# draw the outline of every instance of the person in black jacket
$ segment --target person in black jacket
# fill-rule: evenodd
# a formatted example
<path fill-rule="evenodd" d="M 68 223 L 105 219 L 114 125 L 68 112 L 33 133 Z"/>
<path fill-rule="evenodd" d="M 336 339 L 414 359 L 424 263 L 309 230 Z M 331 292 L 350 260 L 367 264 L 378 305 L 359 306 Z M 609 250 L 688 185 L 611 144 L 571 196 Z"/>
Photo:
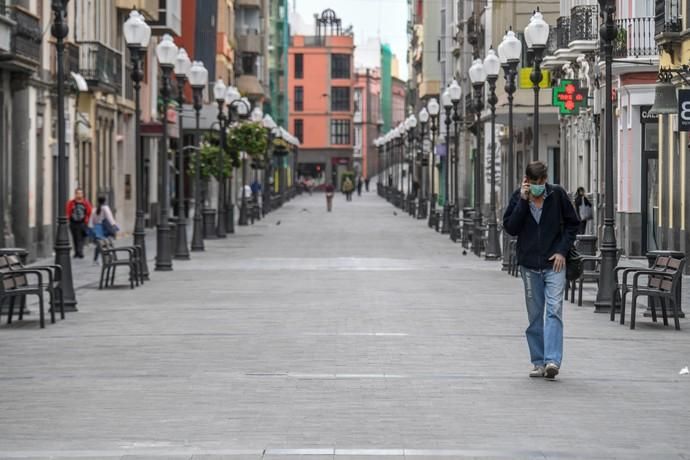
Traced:
<path fill-rule="evenodd" d="M 524 284 L 529 323 L 526 336 L 533 366 L 530 376 L 554 379 L 559 372 L 562 360 L 563 338 L 562 304 L 566 280 L 566 256 L 575 239 L 579 224 L 579 219 L 566 191 L 560 186 L 547 183 L 548 170 L 545 163 L 538 161 L 530 163 L 527 167 L 521 188 L 514 192 L 503 218 L 503 226 L 507 233 L 518 237 L 517 256 Z"/>

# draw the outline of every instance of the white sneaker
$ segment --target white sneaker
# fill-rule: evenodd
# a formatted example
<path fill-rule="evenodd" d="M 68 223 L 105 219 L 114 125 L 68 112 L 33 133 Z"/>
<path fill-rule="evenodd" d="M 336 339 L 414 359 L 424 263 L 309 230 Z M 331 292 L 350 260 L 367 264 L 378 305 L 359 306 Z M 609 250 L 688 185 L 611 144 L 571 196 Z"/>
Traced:
<path fill-rule="evenodd" d="M 530 371 L 529 376 L 533 378 L 539 378 L 544 376 L 545 367 L 541 366 L 534 366 L 532 370 Z"/>
<path fill-rule="evenodd" d="M 557 375 L 558 375 L 559 371 L 559 367 L 554 363 L 548 363 L 545 368 L 544 373 L 544 378 L 551 380 L 554 380 Z"/>

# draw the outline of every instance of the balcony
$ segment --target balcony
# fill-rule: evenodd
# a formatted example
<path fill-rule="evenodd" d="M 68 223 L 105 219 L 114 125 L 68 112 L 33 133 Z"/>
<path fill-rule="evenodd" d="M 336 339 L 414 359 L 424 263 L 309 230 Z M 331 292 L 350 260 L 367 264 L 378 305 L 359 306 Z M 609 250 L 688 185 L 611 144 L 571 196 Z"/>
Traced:
<path fill-rule="evenodd" d="M 614 44 L 614 57 L 619 58 L 653 57 L 657 55 L 657 49 L 655 39 L 655 18 L 651 17 L 640 17 L 638 18 L 629 18 L 616 20 L 617 35 Z"/>
<path fill-rule="evenodd" d="M 151 26 L 153 35 L 162 35 L 167 33 L 176 36 L 181 36 L 182 29 L 181 28 L 181 0 L 168 0 L 159 2 L 160 6 L 158 9 L 158 19 L 154 21 L 148 22 Z"/>
<path fill-rule="evenodd" d="M 14 21 L 11 20 L 8 15 L 8 10 L 5 3 L 5 0 L 0 0 L 0 53 L 4 54 L 9 52 L 11 49 L 11 44 L 12 32 L 14 25 Z"/>
<path fill-rule="evenodd" d="M 244 7 L 261 8 L 261 0 L 236 0 L 235 3 L 235 8 Z"/>
<path fill-rule="evenodd" d="M 567 49 L 570 42 L 570 18 L 566 16 L 562 16 L 557 19 L 556 31 L 556 35 L 557 49 Z"/>
<path fill-rule="evenodd" d="M 594 5 L 583 5 L 573 7 L 571 10 L 569 34 L 570 32 L 570 40 L 569 47 L 571 51 L 582 52 L 594 51 L 598 45 L 599 34 L 598 19 L 598 6 Z"/>
<path fill-rule="evenodd" d="M 255 28 L 251 30 L 241 31 L 243 32 L 247 32 L 242 35 L 239 35 L 237 43 L 238 47 L 238 51 L 245 53 L 263 54 L 263 38 Z"/>
<path fill-rule="evenodd" d="M 9 34 L 9 41 L 6 51 L 0 51 L 0 61 L 3 61 L 4 66 L 21 71 L 32 72 L 38 69 L 40 63 L 42 34 L 43 32 L 40 26 L 40 21 L 38 17 L 23 9 L 15 6 L 11 9 L 2 3 L 0 6 L 4 24 L 8 26 L 12 25 L 12 29 L 8 28 Z"/>
<path fill-rule="evenodd" d="M 155 21 L 159 19 L 159 0 L 115 0 L 115 4 L 116 8 L 128 11 L 135 9 L 137 10 L 149 19 Z"/>
<path fill-rule="evenodd" d="M 663 46 L 673 43 L 680 43 L 680 34 L 682 27 L 681 0 L 655 0 L 655 34 L 658 45 Z"/>
<path fill-rule="evenodd" d="M 122 84 L 122 54 L 119 52 L 110 48 L 99 42 L 80 42 L 81 70 L 80 72 L 87 82 L 90 88 L 97 89 L 117 94 L 121 94 Z"/>

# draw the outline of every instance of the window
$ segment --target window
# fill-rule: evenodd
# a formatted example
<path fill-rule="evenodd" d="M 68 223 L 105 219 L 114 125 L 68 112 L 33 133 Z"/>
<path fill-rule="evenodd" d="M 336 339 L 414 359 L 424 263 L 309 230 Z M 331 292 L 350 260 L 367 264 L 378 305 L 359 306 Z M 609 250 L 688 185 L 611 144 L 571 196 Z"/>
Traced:
<path fill-rule="evenodd" d="M 256 55 L 248 53 L 243 53 L 241 57 L 241 61 L 242 73 L 246 75 L 257 75 L 257 59 Z"/>
<path fill-rule="evenodd" d="M 331 111 L 351 111 L 350 100 L 350 88 L 346 87 L 333 87 L 331 90 Z"/>
<path fill-rule="evenodd" d="M 353 96 L 354 108 L 354 112 L 357 113 L 362 111 L 362 93 L 361 89 L 355 89 Z"/>
<path fill-rule="evenodd" d="M 296 86 L 294 90 L 294 105 L 295 111 L 300 112 L 304 110 L 303 105 L 304 94 L 303 87 L 301 86 Z"/>
<path fill-rule="evenodd" d="M 300 143 L 303 143 L 303 139 L 304 123 L 302 119 L 295 119 L 294 122 L 294 133 L 295 137 L 299 140 Z"/>
<path fill-rule="evenodd" d="M 302 79 L 303 77 L 303 54 L 299 53 L 300 54 L 295 54 L 295 59 L 294 78 L 298 79 Z"/>
<path fill-rule="evenodd" d="M 331 145 L 350 145 L 350 120 L 331 120 Z"/>
<path fill-rule="evenodd" d="M 350 79 L 351 77 L 350 61 L 351 61 L 350 55 L 346 54 L 333 54 L 331 60 L 331 78 L 336 79 Z"/>

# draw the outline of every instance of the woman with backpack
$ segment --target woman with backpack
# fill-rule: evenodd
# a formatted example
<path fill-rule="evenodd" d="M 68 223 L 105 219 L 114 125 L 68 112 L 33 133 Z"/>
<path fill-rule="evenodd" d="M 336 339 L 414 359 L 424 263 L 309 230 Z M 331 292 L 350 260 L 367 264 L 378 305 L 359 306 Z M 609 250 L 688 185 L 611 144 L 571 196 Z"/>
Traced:
<path fill-rule="evenodd" d="M 119 229 L 119 228 L 115 220 L 111 209 L 106 203 L 106 198 L 102 196 L 98 198 L 96 211 L 91 214 L 89 226 L 96 245 L 94 256 L 94 263 L 97 263 L 99 254 L 101 250 L 100 241 L 110 238 L 115 238 Z"/>

